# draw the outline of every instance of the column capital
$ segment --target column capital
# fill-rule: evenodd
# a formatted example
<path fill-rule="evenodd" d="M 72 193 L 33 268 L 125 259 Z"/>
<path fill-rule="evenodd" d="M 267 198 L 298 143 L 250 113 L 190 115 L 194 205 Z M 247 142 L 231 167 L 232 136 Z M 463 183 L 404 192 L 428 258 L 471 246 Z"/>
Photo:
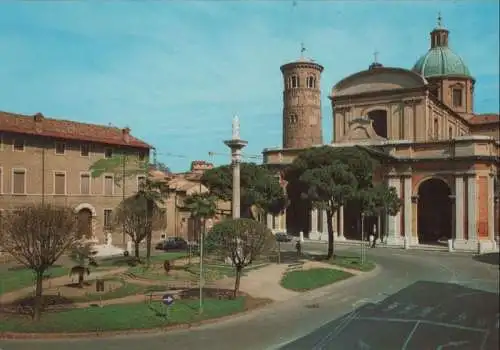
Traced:
<path fill-rule="evenodd" d="M 473 177 L 477 175 L 478 174 L 474 171 L 466 171 L 462 172 L 457 172 L 453 175 L 455 175 L 455 178 L 460 177 Z"/>

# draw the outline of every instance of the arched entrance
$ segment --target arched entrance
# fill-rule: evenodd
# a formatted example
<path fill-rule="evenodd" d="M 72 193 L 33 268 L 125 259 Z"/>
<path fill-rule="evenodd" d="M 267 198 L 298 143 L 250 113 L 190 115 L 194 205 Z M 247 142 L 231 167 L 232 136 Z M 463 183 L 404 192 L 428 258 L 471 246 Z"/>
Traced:
<path fill-rule="evenodd" d="M 419 242 L 426 244 L 435 244 L 439 241 L 450 239 L 453 237 L 452 212 L 452 203 L 450 198 L 451 192 L 450 188 L 446 182 L 438 178 L 431 178 L 419 184 L 418 193 L 418 221 L 417 223 Z"/>
<path fill-rule="evenodd" d="M 373 128 L 376 134 L 381 137 L 386 138 L 387 138 L 388 133 L 387 120 L 387 111 L 378 109 L 368 112 L 368 116 L 373 122 Z"/>
<path fill-rule="evenodd" d="M 80 237 L 84 237 L 90 239 L 92 238 L 92 211 L 87 208 L 83 208 L 79 210 L 77 214 L 78 218 L 78 232 L 80 236 Z"/>

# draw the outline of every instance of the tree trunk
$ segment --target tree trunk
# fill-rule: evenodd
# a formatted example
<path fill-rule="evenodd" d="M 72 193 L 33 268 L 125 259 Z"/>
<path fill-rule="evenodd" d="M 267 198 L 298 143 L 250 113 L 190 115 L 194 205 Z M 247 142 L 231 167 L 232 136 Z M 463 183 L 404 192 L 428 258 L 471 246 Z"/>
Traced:
<path fill-rule="evenodd" d="M 139 259 L 139 242 L 134 242 L 135 257 L 138 259 Z"/>
<path fill-rule="evenodd" d="M 152 232 L 153 228 L 153 204 L 152 200 L 148 200 L 147 205 L 147 210 L 148 230 L 146 238 L 146 245 L 147 245 L 146 249 L 146 253 L 147 265 L 149 266 L 150 262 L 151 252 Z"/>
<path fill-rule="evenodd" d="M 332 210 L 326 210 L 327 218 L 328 241 L 328 247 L 327 258 L 330 259 L 335 259 L 334 248 L 334 233 L 332 220 L 333 212 Z"/>
<path fill-rule="evenodd" d="M 41 317 L 42 310 L 43 304 L 42 296 L 43 290 L 43 277 L 45 270 L 40 270 L 42 271 L 36 271 L 36 279 L 35 298 L 34 303 L 33 318 L 35 321 L 39 321 Z"/>
<path fill-rule="evenodd" d="M 81 269 L 78 274 L 78 283 L 80 288 L 83 288 L 84 276 L 84 269 Z"/>
<path fill-rule="evenodd" d="M 235 283 L 233 294 L 233 298 L 236 298 L 238 294 L 240 286 L 240 283 L 242 271 L 243 268 L 240 266 L 236 266 L 236 270 Z"/>
<path fill-rule="evenodd" d="M 146 251 L 147 258 L 146 256 L 147 262 L 147 264 L 149 267 L 151 255 L 151 247 L 152 237 L 152 233 L 150 230 L 147 235 L 146 240 L 147 248 L 146 246 L 147 252 Z"/>

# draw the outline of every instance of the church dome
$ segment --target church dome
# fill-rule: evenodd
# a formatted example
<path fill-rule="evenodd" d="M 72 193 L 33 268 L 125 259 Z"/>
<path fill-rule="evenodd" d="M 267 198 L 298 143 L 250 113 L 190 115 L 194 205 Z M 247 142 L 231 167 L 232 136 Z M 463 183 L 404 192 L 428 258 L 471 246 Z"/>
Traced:
<path fill-rule="evenodd" d="M 446 76 L 464 76 L 471 77 L 469 69 L 461 57 L 453 52 L 448 46 L 437 46 L 432 48 L 416 62 L 412 69 L 415 72 L 427 78 L 429 77 Z"/>

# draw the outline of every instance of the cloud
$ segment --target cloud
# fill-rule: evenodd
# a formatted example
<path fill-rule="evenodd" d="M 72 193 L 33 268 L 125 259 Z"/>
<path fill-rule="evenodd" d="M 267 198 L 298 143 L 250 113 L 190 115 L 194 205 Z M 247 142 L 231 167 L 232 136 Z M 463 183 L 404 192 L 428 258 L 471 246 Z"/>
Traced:
<path fill-rule="evenodd" d="M 473 73 L 478 76 L 477 99 L 482 112 L 498 108 L 498 84 L 493 92 L 480 84 L 491 86 L 490 77 L 498 78 L 498 4 L 472 2 L 439 2 L 439 9 L 434 2 L 378 2 L 298 1 L 295 8 L 291 2 L 170 1 L 166 2 L 20 2 L 3 5 L 0 17 L 0 78 L 10 84 L 0 84 L 0 109 L 30 113 L 41 111 L 45 114 L 106 124 L 129 125 L 134 134 L 155 144 L 160 149 L 177 151 L 194 158 L 207 155 L 201 148 L 226 151 L 221 139 L 230 137 L 231 118 L 236 112 L 242 119 L 242 133 L 249 141 L 248 152 L 260 153 L 263 148 L 281 144 L 282 90 L 281 64 L 299 57 L 300 42 L 304 42 L 307 54 L 326 67 L 321 82 L 325 141 L 331 140 L 331 108 L 326 97 L 334 84 L 348 75 L 367 68 L 376 49 L 383 65 L 409 68 L 429 48 L 429 31 L 435 26 L 437 11 L 442 10 L 445 24 L 450 30 L 452 48 L 465 59 Z M 172 158 L 170 164 L 174 170 L 183 170 L 186 161 Z"/>

